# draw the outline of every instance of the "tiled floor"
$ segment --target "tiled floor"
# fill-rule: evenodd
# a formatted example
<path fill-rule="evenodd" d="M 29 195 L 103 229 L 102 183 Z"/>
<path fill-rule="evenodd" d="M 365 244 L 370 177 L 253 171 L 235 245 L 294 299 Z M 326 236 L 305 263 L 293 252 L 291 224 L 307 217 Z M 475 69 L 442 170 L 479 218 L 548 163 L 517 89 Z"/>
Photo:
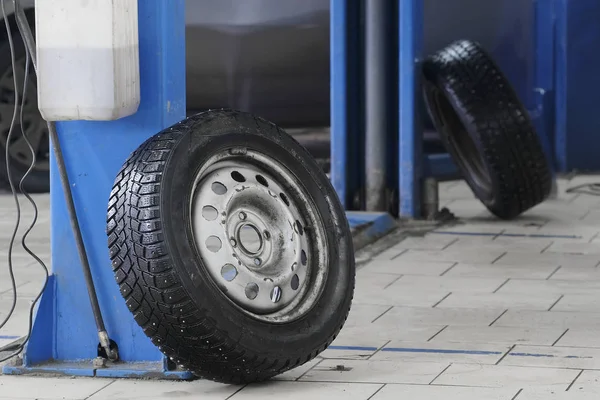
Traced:
<path fill-rule="evenodd" d="M 465 223 L 444 226 L 422 237 L 409 237 L 360 265 L 355 300 L 348 323 L 333 345 L 314 361 L 264 384 L 236 387 L 201 381 L 187 383 L 96 379 L 56 379 L 0 376 L 0 399 L 111 399 L 289 399 L 425 399 L 496 400 L 597 399 L 600 393 L 600 197 L 587 194 L 566 194 L 564 189 L 586 181 L 600 181 L 600 176 L 560 180 L 560 196 L 534 209 L 515 221 L 500 221 L 491 217 L 461 181 L 441 185 L 441 200 Z M 29 259 L 19 252 L 17 259 L 20 300 L 15 318 L 0 332 L 0 345 L 9 341 L 5 337 L 23 334 L 26 324 L 26 308 L 38 289 L 40 273 Z M 43 210 L 38 231 L 32 237 L 32 247 L 48 258 L 48 198 L 41 195 L 38 199 Z M 4 194 L 0 199 L 0 240 L 5 254 L 14 214 L 10 196 Z M 0 319 L 10 305 L 10 295 L 6 267 L 0 270 Z"/>

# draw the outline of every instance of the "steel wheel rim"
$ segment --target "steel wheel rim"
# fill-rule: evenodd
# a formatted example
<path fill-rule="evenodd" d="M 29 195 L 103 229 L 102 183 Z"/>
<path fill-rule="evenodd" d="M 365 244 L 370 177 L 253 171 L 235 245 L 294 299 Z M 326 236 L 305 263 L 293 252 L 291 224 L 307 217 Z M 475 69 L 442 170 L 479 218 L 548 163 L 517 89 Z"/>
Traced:
<path fill-rule="evenodd" d="M 325 231 L 315 206 L 300 183 L 291 172 L 270 157 L 258 152 L 245 149 L 240 154 L 230 151 L 223 151 L 210 159 L 196 176 L 191 196 L 191 215 L 192 232 L 197 250 L 211 278 L 223 295 L 245 313 L 262 321 L 280 323 L 296 320 L 310 311 L 320 296 L 328 273 L 328 255 L 326 247 Z"/>
<path fill-rule="evenodd" d="M 17 110 L 17 117 L 10 145 L 7 140 L 14 110 L 15 94 L 12 68 L 8 68 L 0 78 L 0 144 L 4 150 L 8 147 L 10 158 L 25 168 L 29 168 L 33 161 L 32 153 L 21 132 L 20 119 L 20 110 Z M 49 171 L 49 135 L 46 123 L 43 119 L 37 107 L 37 93 L 35 72 L 31 66 L 29 72 L 29 79 L 25 96 L 25 103 L 23 111 L 23 128 L 35 152 L 36 159 L 35 170 L 42 171 Z M 23 80 L 25 73 L 25 58 L 16 61 L 16 73 L 19 86 L 19 102 L 22 102 Z"/>

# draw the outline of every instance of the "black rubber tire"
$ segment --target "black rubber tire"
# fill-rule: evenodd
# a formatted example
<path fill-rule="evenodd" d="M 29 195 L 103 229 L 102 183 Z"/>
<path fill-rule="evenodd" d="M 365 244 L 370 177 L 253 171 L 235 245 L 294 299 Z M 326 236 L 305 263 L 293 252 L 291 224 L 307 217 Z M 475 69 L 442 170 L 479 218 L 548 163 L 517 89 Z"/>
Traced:
<path fill-rule="evenodd" d="M 309 361 L 328 346 L 340 331 L 348 315 L 354 290 L 355 274 L 354 253 L 351 234 L 344 211 L 330 182 L 307 151 L 290 136 L 272 123 L 245 113 L 228 110 L 213 110 L 193 116 L 147 140 L 130 156 L 117 176 L 109 201 L 107 220 L 108 242 L 113 269 L 122 294 L 136 321 L 164 354 L 200 377 L 226 383 L 240 384 L 265 380 Z M 296 176 L 315 205 L 327 234 L 327 250 L 330 262 L 324 289 L 314 307 L 300 319 L 284 324 L 272 324 L 259 321 L 240 310 L 217 288 L 197 252 L 189 220 L 189 203 L 195 172 L 214 154 L 228 148 L 242 146 L 272 156 Z"/>
<path fill-rule="evenodd" d="M 474 193 L 493 214 L 502 219 L 511 219 L 544 201 L 550 194 L 552 183 L 551 171 L 541 143 L 527 112 L 510 84 L 490 55 L 477 43 L 461 39 L 426 59 L 422 64 L 424 95 L 430 116 L 447 150 L 454 160 Z"/>
<path fill-rule="evenodd" d="M 43 170 L 33 169 L 29 174 L 23 183 L 24 189 L 29 193 L 48 193 L 50 190 L 50 174 L 48 170 Z M 4 39 L 0 44 L 0 74 L 4 74 L 5 71 L 12 70 L 11 53 L 8 39 Z M 4 146 L 0 146 L 0 187 L 5 189 L 10 190 L 10 186 L 8 180 L 9 175 L 6 166 L 6 155 Z M 19 184 L 22 178 L 27 171 L 27 167 L 16 161 L 11 161 L 11 168 L 10 173 L 16 190 L 19 190 Z M 24 43 L 13 22 L 13 41 L 16 60 L 26 58 L 26 51 Z M 20 135 L 20 130 L 17 128 L 12 135 Z M 3 26 L 5 22 L 0 22 Z"/>

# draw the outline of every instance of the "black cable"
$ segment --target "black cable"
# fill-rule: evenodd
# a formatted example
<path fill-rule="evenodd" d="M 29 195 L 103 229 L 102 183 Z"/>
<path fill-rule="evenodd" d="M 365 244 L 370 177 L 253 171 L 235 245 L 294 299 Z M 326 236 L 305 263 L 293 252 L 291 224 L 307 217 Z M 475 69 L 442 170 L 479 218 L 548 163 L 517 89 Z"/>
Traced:
<path fill-rule="evenodd" d="M 48 122 L 48 128 L 63 190 L 70 222 L 74 236 L 90 301 L 98 333 L 99 341 L 101 346 L 104 350 L 108 359 L 112 361 L 117 361 L 119 357 L 118 350 L 111 340 L 106 330 L 92 276 L 89 261 L 81 232 L 67 172 L 55 124 L 54 122 Z M 37 73 L 37 66 L 35 42 L 25 14 L 20 5 L 18 0 L 13 0 L 16 18 L 18 27 L 32 61 L 33 65 Z"/>
<path fill-rule="evenodd" d="M 26 243 L 26 239 L 37 223 L 38 215 L 38 209 L 34 200 L 24 188 L 24 182 L 36 165 L 36 153 L 24 129 L 23 110 L 25 106 L 28 81 L 29 75 L 30 57 L 27 52 L 25 63 L 25 72 L 23 84 L 23 92 L 19 115 L 19 122 L 23 138 L 32 154 L 32 163 L 19 182 L 19 189 L 31 204 L 34 210 L 34 215 L 31 224 L 23 235 L 21 240 L 21 244 L 24 249 L 42 268 L 45 274 L 45 280 L 42 288 L 30 306 L 28 331 L 25 337 L 20 340 L 19 343 L 13 346 L 8 345 L 7 350 L 15 351 L 7 357 L 0 359 L 1 363 L 20 354 L 23 350 L 31 335 L 33 324 L 33 315 L 35 307 L 44 292 L 48 279 L 48 268 L 40 258 L 30 250 Z M 8 255 L 8 265 L 11 282 L 13 297 L 10 311 L 5 320 L 0 323 L 0 329 L 4 327 L 13 314 L 16 307 L 17 299 L 16 281 L 14 275 L 14 269 L 12 261 L 12 253 L 21 218 L 21 210 L 19 201 L 12 178 L 10 171 L 10 159 L 9 148 L 14 128 L 19 101 L 19 97 L 17 76 L 15 72 L 16 60 L 14 49 L 14 43 L 12 37 L 12 30 L 6 15 L 5 6 L 5 1 L 2 0 L 1 4 L 2 12 L 8 37 L 11 54 L 11 60 L 13 72 L 13 80 L 15 92 L 15 107 L 7 140 L 6 155 L 6 164 L 9 183 L 15 202 L 17 210 L 17 221 L 10 241 Z"/>

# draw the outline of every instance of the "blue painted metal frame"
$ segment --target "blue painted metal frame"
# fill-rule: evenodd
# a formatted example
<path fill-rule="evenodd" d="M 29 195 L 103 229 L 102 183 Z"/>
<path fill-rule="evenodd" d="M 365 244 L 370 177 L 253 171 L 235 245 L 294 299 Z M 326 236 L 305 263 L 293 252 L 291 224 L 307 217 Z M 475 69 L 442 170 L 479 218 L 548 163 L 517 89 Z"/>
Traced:
<path fill-rule="evenodd" d="M 600 76 L 597 71 L 600 60 L 600 54 L 597 50 L 600 39 L 600 25 L 597 20 L 600 13 L 600 3 L 596 0 L 554 0 L 550 3 L 556 4 L 555 15 L 555 109 L 556 113 L 554 145 L 558 172 L 567 172 L 575 169 L 580 170 L 596 171 L 600 169 L 600 159 L 596 151 L 600 146 L 600 136 L 597 130 L 600 125 L 600 114 L 597 110 L 597 95 L 600 90 Z"/>
<path fill-rule="evenodd" d="M 399 159 L 399 213 L 400 217 L 417 218 L 421 217 L 421 186 L 423 155 L 422 157 L 423 135 L 422 123 L 419 111 L 419 101 L 421 90 L 420 84 L 421 80 L 420 65 L 422 58 L 424 17 L 423 8 L 423 0 L 404 0 L 399 2 L 399 22 L 398 26 L 399 42 L 399 133 L 398 149 Z"/>
<path fill-rule="evenodd" d="M 127 156 L 146 139 L 165 128 L 185 118 L 185 0 L 145 0 L 139 2 L 139 41 L 141 92 L 142 97 L 139 110 L 135 115 L 118 121 L 106 122 L 62 122 L 57 126 L 84 240 L 90 261 L 93 276 L 107 329 L 111 338 L 117 342 L 122 362 L 98 370 L 91 362 L 97 355 L 98 338 L 78 256 L 69 222 L 61 185 L 54 158 L 51 159 L 51 229 L 52 277 L 38 307 L 31 337 L 25 352 L 22 366 L 5 366 L 4 374 L 21 374 L 31 372 L 46 372 L 88 376 L 190 378 L 189 372 L 170 371 L 162 353 L 151 343 L 134 320 L 121 296 L 110 266 L 105 233 L 107 204 L 114 178 Z"/>
<path fill-rule="evenodd" d="M 360 158 L 357 153 L 360 147 L 362 127 L 360 107 L 361 78 L 360 38 L 361 32 L 360 22 L 361 4 L 360 0 L 330 0 L 330 64 L 331 86 L 330 90 L 331 126 L 330 138 L 331 142 L 331 180 L 342 203 L 346 209 L 353 209 L 354 197 L 359 191 L 362 179 Z"/>

